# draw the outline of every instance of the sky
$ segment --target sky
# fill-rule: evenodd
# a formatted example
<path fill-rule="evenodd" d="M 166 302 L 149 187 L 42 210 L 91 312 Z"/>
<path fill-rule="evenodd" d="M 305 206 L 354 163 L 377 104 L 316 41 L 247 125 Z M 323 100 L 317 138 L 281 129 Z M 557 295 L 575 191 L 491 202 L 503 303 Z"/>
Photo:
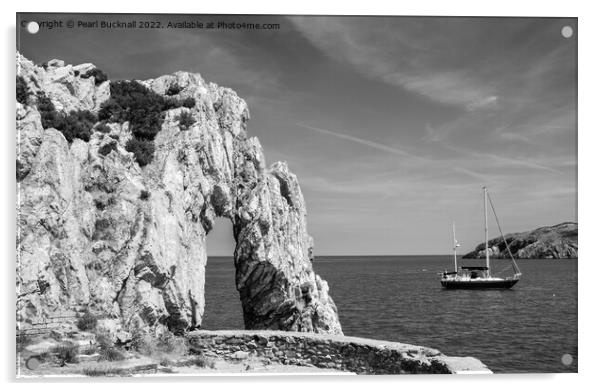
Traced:
<path fill-rule="evenodd" d="M 17 35 L 18 49 L 35 63 L 57 58 L 73 64 L 91 62 L 106 72 L 110 79 L 146 79 L 180 70 L 200 73 L 205 80 L 232 88 L 248 103 L 251 115 L 247 131 L 262 142 L 267 162 L 286 161 L 300 182 L 308 209 L 308 229 L 314 238 L 316 255 L 378 255 L 445 254 L 452 252 L 451 225 L 454 220 L 461 252 L 468 252 L 483 240 L 482 186 L 488 187 L 505 234 L 577 219 L 577 19 L 570 18 L 353 17 L 328 16 L 112 15 L 23 14 L 21 20 L 50 21 L 54 20 L 153 21 L 250 22 L 280 24 L 278 29 L 262 30 L 43 28 L 33 36 L 21 28 Z M 231 255 L 235 246 L 229 221 L 220 221 L 208 238 L 208 255 Z M 561 33 L 564 26 L 573 28 L 570 38 Z M 490 224 L 490 232 L 497 234 L 495 225 Z"/>

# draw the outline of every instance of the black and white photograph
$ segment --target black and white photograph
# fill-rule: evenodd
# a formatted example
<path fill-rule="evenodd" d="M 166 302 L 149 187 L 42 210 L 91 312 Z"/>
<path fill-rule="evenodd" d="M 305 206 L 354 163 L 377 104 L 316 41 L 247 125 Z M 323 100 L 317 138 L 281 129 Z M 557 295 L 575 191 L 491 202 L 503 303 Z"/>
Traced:
<path fill-rule="evenodd" d="M 16 133 L 16 307 L 16 375 L 17 379 L 155 376 L 282 375 L 298 376 L 439 374 L 458 375 L 578 373 L 579 369 L 578 328 L 578 62 L 579 21 L 575 16 L 498 16 L 91 13 L 16 13 Z M 587 259 L 593 274 L 597 259 Z"/>

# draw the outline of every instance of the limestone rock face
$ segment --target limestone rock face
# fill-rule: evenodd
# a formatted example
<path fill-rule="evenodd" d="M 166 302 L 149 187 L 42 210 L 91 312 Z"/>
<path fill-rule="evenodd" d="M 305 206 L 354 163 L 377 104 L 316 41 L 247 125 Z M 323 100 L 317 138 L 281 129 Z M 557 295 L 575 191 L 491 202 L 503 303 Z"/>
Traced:
<path fill-rule="evenodd" d="M 489 256 L 495 258 L 509 258 L 509 251 L 515 258 L 530 259 L 549 259 L 578 258 L 578 227 L 576 223 L 568 222 L 549 227 L 542 227 L 529 232 L 517 233 L 506 235 L 506 240 L 508 244 L 507 249 L 502 237 L 493 238 L 489 243 Z M 465 255 L 464 258 L 486 258 L 485 245 L 482 243 L 477 246 L 475 250 Z"/>
<path fill-rule="evenodd" d="M 277 329 L 341 334 L 341 328 L 337 321 L 336 307 L 329 296 L 327 283 L 314 274 L 311 266 L 313 241 L 306 231 L 306 214 L 305 203 L 296 176 L 289 171 L 286 164 L 278 162 L 272 165 L 263 177 L 259 178 L 253 189 L 245 189 L 238 197 L 238 209 L 236 217 L 237 245 L 235 256 L 236 268 L 236 283 L 242 300 L 245 325 L 247 329 Z"/>
<path fill-rule="evenodd" d="M 60 60 L 51 60 L 43 67 L 37 66 L 17 52 L 17 74 L 23 77 L 28 83 L 30 89 L 34 94 L 41 89 L 52 100 L 57 109 L 68 112 L 72 110 L 86 110 L 97 111 L 101 103 L 108 99 L 110 87 L 108 81 L 96 86 L 94 77 L 86 78 L 82 77 L 86 71 L 95 68 L 92 64 L 84 64 L 77 66 L 66 65 Z"/>
<path fill-rule="evenodd" d="M 232 220 L 235 236 L 236 286 L 240 293 L 247 328 L 264 328 L 341 334 L 336 308 L 328 293 L 328 285 L 312 271 L 312 240 L 307 231 L 305 203 L 296 178 L 284 163 L 276 163 L 267 169 L 260 142 L 246 133 L 249 113 L 245 102 L 234 91 L 206 82 L 198 74 L 178 73 L 140 82 L 159 94 L 165 94 L 170 86 L 178 85 L 178 98 L 194 97 L 197 104 L 191 108 L 180 107 L 165 112 L 161 130 L 154 139 L 155 149 L 153 161 L 142 169 L 125 146 L 131 136 L 128 123 L 109 123 L 110 133 L 94 132 L 88 143 L 76 138 L 70 145 L 60 131 L 43 128 L 35 103 L 17 104 L 17 183 L 19 192 L 17 250 L 17 308 L 18 326 L 23 329 L 64 309 L 88 310 L 108 319 L 116 320 L 129 332 L 170 330 L 180 332 L 201 327 L 204 311 L 205 266 L 207 257 L 206 239 L 218 216 Z M 78 76 L 95 66 L 91 64 L 72 66 L 57 60 L 50 61 L 44 70 L 17 53 L 18 74 L 23 76 L 31 92 L 43 90 L 59 110 L 97 110 L 110 94 L 109 81 L 96 86 L 93 78 L 83 79 Z M 188 111 L 196 122 L 186 130 L 180 130 L 178 116 Z"/>

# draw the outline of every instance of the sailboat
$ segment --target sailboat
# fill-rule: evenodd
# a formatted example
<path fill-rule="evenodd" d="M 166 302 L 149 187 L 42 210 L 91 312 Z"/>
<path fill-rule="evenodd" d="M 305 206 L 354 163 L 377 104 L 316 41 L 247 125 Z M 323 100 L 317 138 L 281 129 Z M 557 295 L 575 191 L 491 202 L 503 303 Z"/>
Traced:
<path fill-rule="evenodd" d="M 520 279 L 521 273 L 510 250 L 508 250 L 514 272 L 513 276 L 505 277 L 497 277 L 492 275 L 488 242 L 488 204 L 490 204 L 506 249 L 510 249 L 503 234 L 497 216 L 486 187 L 483 187 L 484 211 L 485 239 L 485 250 L 486 266 L 462 266 L 458 269 L 457 258 L 457 248 L 460 246 L 456 239 L 455 232 L 455 223 L 452 224 L 453 238 L 454 266 L 454 272 L 441 272 L 441 284 L 444 288 L 451 289 L 508 289 L 514 286 Z"/>

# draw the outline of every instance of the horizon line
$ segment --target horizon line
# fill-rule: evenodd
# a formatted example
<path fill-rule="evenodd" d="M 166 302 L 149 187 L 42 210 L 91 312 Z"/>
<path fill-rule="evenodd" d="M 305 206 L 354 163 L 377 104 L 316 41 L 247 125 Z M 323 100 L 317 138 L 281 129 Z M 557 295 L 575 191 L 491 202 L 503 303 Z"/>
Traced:
<path fill-rule="evenodd" d="M 332 254 L 314 255 L 314 259 L 316 257 L 358 257 L 363 256 L 380 257 L 403 256 L 453 256 L 453 254 L 449 254 L 445 253 L 446 254 Z M 207 257 L 233 257 L 233 255 L 207 255 Z M 466 254 L 458 254 L 459 257 Z"/>

